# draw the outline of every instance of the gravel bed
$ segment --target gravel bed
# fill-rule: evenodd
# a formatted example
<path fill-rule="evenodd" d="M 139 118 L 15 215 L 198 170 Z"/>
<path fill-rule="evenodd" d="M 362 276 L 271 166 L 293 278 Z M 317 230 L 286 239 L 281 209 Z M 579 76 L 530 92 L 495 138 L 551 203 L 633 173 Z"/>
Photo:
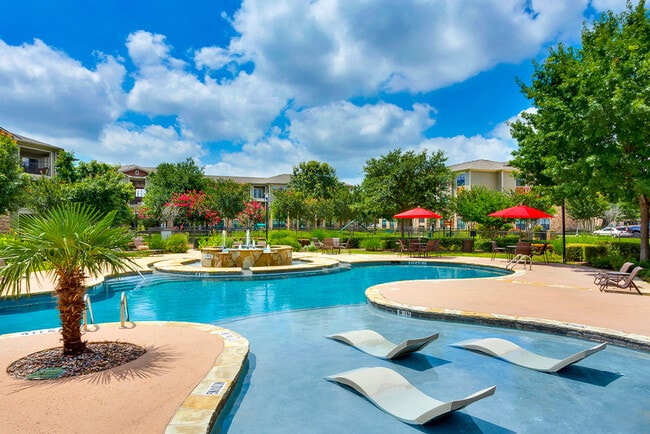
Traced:
<path fill-rule="evenodd" d="M 63 378 L 99 372 L 116 367 L 136 359 L 145 353 L 146 349 L 137 345 L 121 342 L 94 342 L 86 344 L 86 351 L 78 356 L 64 356 L 62 347 L 48 349 L 33 353 L 12 363 L 7 369 L 8 374 L 18 379 L 37 380 Z"/>

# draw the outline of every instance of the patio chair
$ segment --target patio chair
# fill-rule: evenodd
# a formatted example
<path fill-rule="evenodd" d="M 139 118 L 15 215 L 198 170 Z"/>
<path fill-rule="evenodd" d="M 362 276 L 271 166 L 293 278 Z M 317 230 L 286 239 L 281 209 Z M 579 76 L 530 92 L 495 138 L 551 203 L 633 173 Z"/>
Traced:
<path fill-rule="evenodd" d="M 517 243 L 515 250 L 514 256 L 506 265 L 505 269 L 513 269 L 518 264 L 523 263 L 525 269 L 527 263 L 532 271 L 532 259 L 533 255 L 532 244 L 531 242 L 521 242 L 521 241 Z"/>
<path fill-rule="evenodd" d="M 379 358 L 388 359 L 393 359 L 401 357 L 420 350 L 439 337 L 439 332 L 422 338 L 406 340 L 397 345 L 383 337 L 382 335 L 372 330 L 354 330 L 327 336 L 328 338 L 342 342 L 352 346 L 361 351 Z"/>
<path fill-rule="evenodd" d="M 623 289 L 636 290 L 641 296 L 642 294 L 638 286 L 634 283 L 634 279 L 638 273 L 644 268 L 637 265 L 632 271 L 632 272 L 623 279 L 617 277 L 605 278 L 601 280 L 600 287 L 600 291 L 606 291 L 608 288 L 613 287 Z"/>
<path fill-rule="evenodd" d="M 423 253 L 426 258 L 431 253 L 432 253 L 439 257 L 441 256 L 440 247 L 440 241 L 439 239 L 436 239 L 432 240 L 428 240 L 427 242 Z"/>
<path fill-rule="evenodd" d="M 506 253 L 506 249 L 497 245 L 496 241 L 491 241 L 492 248 L 492 252 L 491 261 L 494 261 L 497 253 Z"/>
<path fill-rule="evenodd" d="M 563 359 L 557 359 L 537 354 L 527 350 L 508 340 L 499 338 L 487 338 L 483 339 L 472 339 L 452 344 L 452 346 L 484 353 L 501 359 L 513 364 L 542 372 L 554 373 L 591 355 L 606 348 L 607 343 L 602 343 L 591 348 L 580 351 Z"/>
<path fill-rule="evenodd" d="M 334 238 L 324 238 L 322 243 L 321 250 L 324 252 L 330 252 L 330 250 L 334 254 L 337 249 L 339 254 L 340 253 L 340 249 L 339 247 L 335 245 Z"/>
<path fill-rule="evenodd" d="M 608 278 L 618 278 L 623 279 L 629 275 L 629 270 L 634 264 L 631 262 L 625 262 L 620 268 L 618 272 L 610 271 L 604 271 L 597 273 L 594 279 L 594 284 L 599 285 L 603 279 Z"/>
<path fill-rule="evenodd" d="M 402 256 L 403 253 L 407 252 L 407 248 L 405 244 L 405 241 L 400 239 L 401 240 L 397 240 L 396 243 L 398 250 L 398 255 L 401 256 Z"/>
<path fill-rule="evenodd" d="M 351 247 L 350 242 L 351 244 L 351 238 L 348 238 L 346 242 L 340 242 L 339 240 L 338 244 L 339 252 L 341 251 L 339 250 L 348 250 L 348 254 L 352 253 L 351 252 Z"/>
<path fill-rule="evenodd" d="M 397 372 L 391 369 L 383 367 L 365 367 L 325 377 L 326 380 L 339 383 L 352 388 L 371 401 L 377 407 L 401 421 L 413 425 L 421 425 L 465 407 L 479 400 L 494 394 L 496 387 L 494 386 L 481 390 L 462 399 L 445 402 L 433 398 L 423 393 Z"/>
<path fill-rule="evenodd" d="M 549 246 L 548 242 L 543 244 L 538 244 L 533 246 L 533 254 L 536 256 L 541 256 L 546 264 L 549 264 L 548 257 Z"/>
<path fill-rule="evenodd" d="M 312 240 L 312 241 L 314 245 L 318 250 L 322 250 L 322 243 L 317 237 L 313 237 Z"/>

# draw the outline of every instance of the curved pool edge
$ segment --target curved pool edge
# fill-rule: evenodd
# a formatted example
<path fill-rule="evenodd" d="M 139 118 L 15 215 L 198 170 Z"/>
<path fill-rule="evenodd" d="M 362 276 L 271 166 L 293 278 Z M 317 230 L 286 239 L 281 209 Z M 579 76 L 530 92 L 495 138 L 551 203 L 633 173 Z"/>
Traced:
<path fill-rule="evenodd" d="M 381 291 L 388 284 L 379 284 L 366 289 L 365 295 L 369 304 L 375 308 L 405 317 L 466 323 L 489 326 L 494 326 L 562 335 L 590 340 L 597 340 L 628 348 L 650 352 L 650 337 L 633 333 L 629 333 L 607 328 L 540 318 L 464 310 L 426 307 L 397 302 L 384 296 Z"/>
<path fill-rule="evenodd" d="M 188 433 L 209 433 L 231 397 L 242 372 L 250 350 L 250 345 L 247 339 L 235 332 L 221 327 L 207 324 L 198 323 L 168 322 L 163 321 L 154 323 L 194 327 L 212 334 L 219 335 L 223 341 L 224 347 L 222 352 L 215 360 L 212 368 L 208 373 L 198 384 L 177 410 L 163 431 L 167 434 Z"/>

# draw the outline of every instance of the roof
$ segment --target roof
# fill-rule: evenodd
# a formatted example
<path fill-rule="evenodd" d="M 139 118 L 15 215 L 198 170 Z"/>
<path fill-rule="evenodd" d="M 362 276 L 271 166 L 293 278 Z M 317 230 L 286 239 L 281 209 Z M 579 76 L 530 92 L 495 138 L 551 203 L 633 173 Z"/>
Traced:
<path fill-rule="evenodd" d="M 144 171 L 148 173 L 151 173 L 156 171 L 155 167 L 142 166 L 138 165 L 124 165 L 119 168 L 118 171 L 122 173 L 125 173 L 136 169 Z"/>
<path fill-rule="evenodd" d="M 506 162 L 499 162 L 488 160 L 482 159 L 471 161 L 448 166 L 449 169 L 453 172 L 463 171 L 467 170 L 484 171 L 514 171 L 515 169 Z"/>
<path fill-rule="evenodd" d="M 12 137 L 19 145 L 33 145 L 42 148 L 47 148 L 52 150 L 63 151 L 64 149 L 41 141 L 24 136 L 11 132 L 1 127 L 0 126 L 0 131 L 5 133 Z"/>

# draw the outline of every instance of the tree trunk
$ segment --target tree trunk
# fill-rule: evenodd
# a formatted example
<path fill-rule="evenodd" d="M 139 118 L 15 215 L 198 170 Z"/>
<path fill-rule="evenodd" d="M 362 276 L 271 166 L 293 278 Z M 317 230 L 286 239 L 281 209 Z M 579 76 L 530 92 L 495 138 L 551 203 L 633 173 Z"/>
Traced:
<path fill-rule="evenodd" d="M 66 355 L 77 355 L 83 353 L 86 348 L 86 344 L 81 339 L 81 333 L 80 324 L 85 306 L 83 298 L 85 293 L 84 276 L 82 270 L 75 270 L 69 273 L 61 272 L 58 273 L 58 282 L 56 290 L 56 294 L 58 299 L 58 306 L 62 329 L 63 353 Z"/>
<path fill-rule="evenodd" d="M 649 203 L 647 195 L 639 195 L 640 215 L 641 219 L 640 230 L 640 261 L 643 262 L 648 260 L 650 256 L 649 233 Z"/>

